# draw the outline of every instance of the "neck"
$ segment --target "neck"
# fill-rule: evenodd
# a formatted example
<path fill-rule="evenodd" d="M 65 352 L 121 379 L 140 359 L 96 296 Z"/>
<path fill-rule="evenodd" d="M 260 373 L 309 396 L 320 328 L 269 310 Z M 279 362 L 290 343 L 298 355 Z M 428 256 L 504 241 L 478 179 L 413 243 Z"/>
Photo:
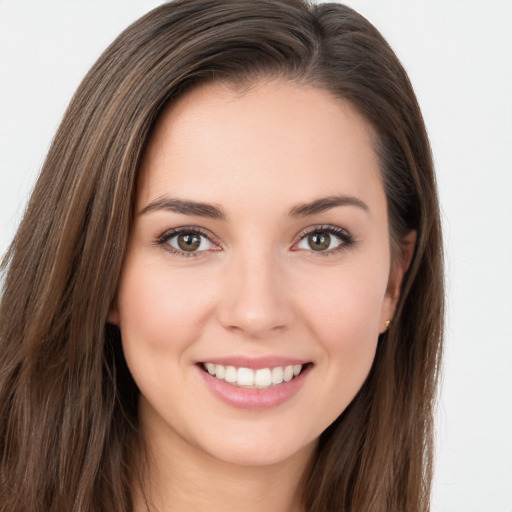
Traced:
<path fill-rule="evenodd" d="M 316 443 L 306 446 L 287 459 L 274 464 L 262 466 L 245 466 L 229 463 L 210 456 L 192 446 L 175 434 L 172 441 L 163 443 L 152 435 L 148 436 L 142 433 L 146 440 L 145 455 L 147 466 L 141 484 L 135 494 L 135 512 L 238 512 L 242 510 L 246 512 L 300 512 L 304 510 L 301 502 L 300 483 L 315 450 Z"/>

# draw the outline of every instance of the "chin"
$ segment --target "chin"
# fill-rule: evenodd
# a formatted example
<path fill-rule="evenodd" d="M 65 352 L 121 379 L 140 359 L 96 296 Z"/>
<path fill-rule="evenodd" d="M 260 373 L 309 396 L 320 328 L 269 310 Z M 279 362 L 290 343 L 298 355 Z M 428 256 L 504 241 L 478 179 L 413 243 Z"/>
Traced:
<path fill-rule="evenodd" d="M 202 450 L 207 452 L 214 458 L 227 464 L 245 467 L 263 467 L 275 465 L 294 460 L 297 458 L 308 460 L 314 452 L 317 444 L 317 439 L 302 441 L 297 440 L 296 442 L 288 436 L 263 436 L 250 436 L 244 437 L 230 436 L 221 443 L 215 443 L 215 447 L 203 447 Z"/>

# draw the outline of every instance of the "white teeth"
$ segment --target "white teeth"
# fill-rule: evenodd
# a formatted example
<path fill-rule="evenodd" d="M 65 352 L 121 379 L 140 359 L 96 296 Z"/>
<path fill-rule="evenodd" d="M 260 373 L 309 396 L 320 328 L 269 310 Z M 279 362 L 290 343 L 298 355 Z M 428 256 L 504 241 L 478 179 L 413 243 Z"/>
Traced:
<path fill-rule="evenodd" d="M 224 379 L 226 371 L 224 366 L 220 365 L 215 365 L 215 373 L 216 377 L 220 379 Z"/>
<path fill-rule="evenodd" d="M 247 368 L 243 368 L 243 367 L 238 369 L 237 376 L 237 384 L 240 386 L 253 386 L 254 384 L 255 379 L 254 370 Z"/>
<path fill-rule="evenodd" d="M 226 367 L 224 380 L 227 382 L 231 383 L 235 383 L 237 379 L 237 372 L 236 368 L 232 366 L 227 366 L 229 367 Z"/>
<path fill-rule="evenodd" d="M 291 380 L 293 377 L 294 367 L 292 366 L 286 366 L 283 376 L 283 380 L 287 382 Z"/>
<path fill-rule="evenodd" d="M 260 369 L 256 370 L 255 375 L 255 380 L 254 384 L 258 387 L 269 387 L 272 383 L 271 374 L 272 376 L 271 370 L 268 368 L 263 368 L 265 369 Z"/>
<path fill-rule="evenodd" d="M 241 387 L 263 389 L 289 381 L 301 373 L 303 365 L 290 365 L 283 367 L 263 368 L 255 370 L 244 367 L 237 368 L 233 366 L 227 366 L 211 363 L 203 363 L 203 367 L 209 374 L 214 376 L 218 379 L 234 384 Z"/>
<path fill-rule="evenodd" d="M 279 384 L 283 382 L 283 374 L 284 372 L 282 367 L 276 367 L 272 369 L 272 384 Z"/>

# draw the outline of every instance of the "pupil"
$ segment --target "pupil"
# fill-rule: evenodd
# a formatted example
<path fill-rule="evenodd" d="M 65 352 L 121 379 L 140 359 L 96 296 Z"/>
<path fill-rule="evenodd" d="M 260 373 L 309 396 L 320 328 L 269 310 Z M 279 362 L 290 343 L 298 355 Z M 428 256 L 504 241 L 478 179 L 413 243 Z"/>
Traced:
<path fill-rule="evenodd" d="M 318 251 L 324 250 L 329 248 L 330 242 L 330 236 L 318 233 L 314 233 L 308 236 L 308 242 L 310 246 L 313 250 Z"/>
<path fill-rule="evenodd" d="M 192 234 L 183 234 L 178 237 L 178 244 L 181 250 L 190 252 L 195 250 L 199 247 L 200 243 L 200 237 L 196 235 Z"/>

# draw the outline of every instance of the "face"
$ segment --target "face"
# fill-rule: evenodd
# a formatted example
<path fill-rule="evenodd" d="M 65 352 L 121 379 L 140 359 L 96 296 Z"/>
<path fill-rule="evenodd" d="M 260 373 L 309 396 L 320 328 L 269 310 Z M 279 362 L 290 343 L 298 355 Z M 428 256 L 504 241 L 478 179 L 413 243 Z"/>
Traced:
<path fill-rule="evenodd" d="M 314 448 L 318 436 L 342 413 L 363 384 L 373 362 L 378 337 L 393 314 L 399 282 L 390 282 L 391 269 L 386 201 L 370 128 L 349 103 L 329 96 L 327 92 L 290 83 L 258 83 L 243 94 L 223 85 L 206 85 L 187 94 L 163 114 L 153 134 L 141 168 L 134 223 L 112 321 L 120 326 L 127 364 L 141 392 L 140 413 L 144 431 L 159 448 L 181 445 L 201 456 L 244 465 L 274 464 Z"/>

